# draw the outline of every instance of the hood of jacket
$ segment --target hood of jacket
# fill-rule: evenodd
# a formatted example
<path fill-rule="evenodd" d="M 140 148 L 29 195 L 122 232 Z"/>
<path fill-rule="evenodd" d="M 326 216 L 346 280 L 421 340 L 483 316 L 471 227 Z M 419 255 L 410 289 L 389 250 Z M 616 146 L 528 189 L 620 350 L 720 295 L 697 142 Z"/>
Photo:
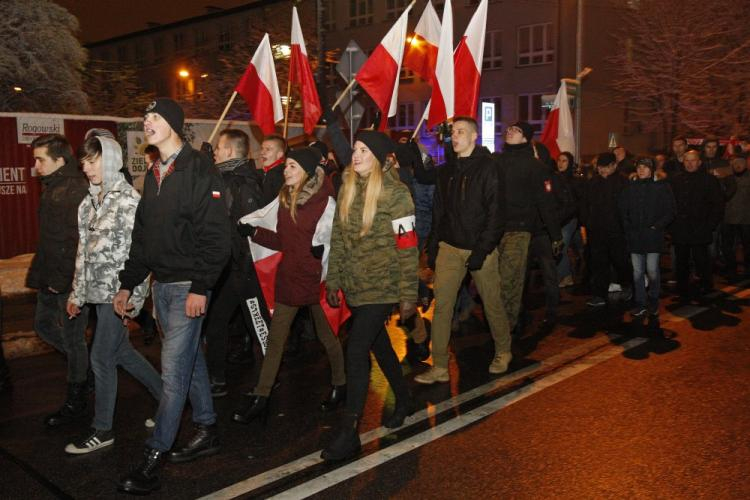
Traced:
<path fill-rule="evenodd" d="M 318 166 L 315 171 L 315 175 L 309 178 L 300 191 L 298 195 L 296 205 L 302 206 L 321 190 L 325 183 L 326 179 L 325 171 L 322 167 Z M 330 195 L 332 193 L 326 193 Z"/>
<path fill-rule="evenodd" d="M 97 195 L 103 190 L 106 192 L 112 190 L 115 186 L 121 182 L 126 182 L 124 176 L 121 171 L 123 164 L 122 153 L 122 149 L 119 143 L 112 138 L 98 136 L 97 139 L 100 143 L 102 148 L 101 159 L 102 181 L 101 185 L 96 185 L 90 184 L 89 191 L 92 195 Z"/>

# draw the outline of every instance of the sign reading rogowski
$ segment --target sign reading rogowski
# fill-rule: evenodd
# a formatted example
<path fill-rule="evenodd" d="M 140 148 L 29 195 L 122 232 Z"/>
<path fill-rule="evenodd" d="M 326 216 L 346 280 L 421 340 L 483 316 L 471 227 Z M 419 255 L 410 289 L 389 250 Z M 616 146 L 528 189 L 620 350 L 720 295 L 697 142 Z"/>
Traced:
<path fill-rule="evenodd" d="M 34 139 L 40 136 L 48 134 L 59 134 L 64 135 L 64 121 L 62 118 L 31 116 L 17 116 L 17 135 L 19 144 L 31 144 Z"/>

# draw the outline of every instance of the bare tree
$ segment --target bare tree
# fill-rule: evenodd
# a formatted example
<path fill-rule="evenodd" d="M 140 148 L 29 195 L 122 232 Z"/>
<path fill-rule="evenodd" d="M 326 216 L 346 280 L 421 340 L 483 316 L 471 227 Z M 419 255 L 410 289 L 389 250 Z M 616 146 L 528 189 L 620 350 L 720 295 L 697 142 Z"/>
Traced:
<path fill-rule="evenodd" d="M 1 0 L 0 5 L 0 109 L 7 111 L 26 111 L 84 113 L 89 111 L 86 95 L 82 90 L 82 71 L 87 58 L 86 50 L 82 48 L 75 34 L 79 28 L 77 19 L 64 8 L 48 0 Z"/>
<path fill-rule="evenodd" d="M 739 0 L 631 0 L 623 5 L 620 29 L 615 35 L 618 41 L 618 50 L 612 59 L 613 71 L 618 75 L 611 86 L 627 111 L 626 119 L 640 124 L 645 132 L 658 132 L 664 142 L 678 133 L 700 134 L 711 133 L 731 134 L 749 126 L 747 108 L 750 103 L 750 67 L 747 63 L 747 54 L 750 49 L 750 25 L 739 16 L 743 2 Z"/>
<path fill-rule="evenodd" d="M 92 113 L 99 115 L 128 116 L 142 116 L 144 108 L 156 97 L 154 93 L 143 90 L 139 83 L 136 68 L 132 65 L 124 63 L 95 60 L 90 60 L 86 67 L 84 78 L 84 89 L 88 97 Z"/>

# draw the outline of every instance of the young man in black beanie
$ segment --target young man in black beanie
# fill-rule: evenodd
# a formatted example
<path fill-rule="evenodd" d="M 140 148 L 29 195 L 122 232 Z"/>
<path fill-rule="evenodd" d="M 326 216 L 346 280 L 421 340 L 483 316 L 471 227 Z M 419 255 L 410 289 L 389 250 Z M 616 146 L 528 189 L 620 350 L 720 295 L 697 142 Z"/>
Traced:
<path fill-rule="evenodd" d="M 184 406 L 189 393 L 196 433 L 185 447 L 168 454 L 170 462 L 184 462 L 220 451 L 206 361 L 199 343 L 202 323 L 208 304 L 210 293 L 230 254 L 230 231 L 221 176 L 209 158 L 195 150 L 181 138 L 184 116 L 181 107 L 172 99 L 160 98 L 148 105 L 144 118 L 144 132 L 147 142 L 159 148 L 160 158 L 148 171 L 144 183 L 144 191 L 137 210 L 129 257 L 119 275 L 121 287 L 113 302 L 116 313 L 126 319 L 131 308 L 129 301 L 133 288 L 147 277 L 149 273 L 153 274 L 154 306 L 164 333 L 161 357 L 163 392 L 156 415 L 156 427 L 147 442 L 143 460 L 132 472 L 121 479 L 117 487 L 126 493 L 147 494 L 161 487 L 158 472 L 165 457 L 173 445 L 178 431 Z"/>

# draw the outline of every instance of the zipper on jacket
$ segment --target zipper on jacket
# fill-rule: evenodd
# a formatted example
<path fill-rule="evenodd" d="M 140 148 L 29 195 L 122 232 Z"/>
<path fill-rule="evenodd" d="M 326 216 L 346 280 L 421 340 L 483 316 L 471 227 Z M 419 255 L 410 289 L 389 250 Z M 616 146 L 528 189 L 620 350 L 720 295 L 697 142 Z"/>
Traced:
<path fill-rule="evenodd" d="M 461 188 L 461 201 L 465 201 L 465 190 L 467 177 L 465 175 L 462 179 Z"/>

